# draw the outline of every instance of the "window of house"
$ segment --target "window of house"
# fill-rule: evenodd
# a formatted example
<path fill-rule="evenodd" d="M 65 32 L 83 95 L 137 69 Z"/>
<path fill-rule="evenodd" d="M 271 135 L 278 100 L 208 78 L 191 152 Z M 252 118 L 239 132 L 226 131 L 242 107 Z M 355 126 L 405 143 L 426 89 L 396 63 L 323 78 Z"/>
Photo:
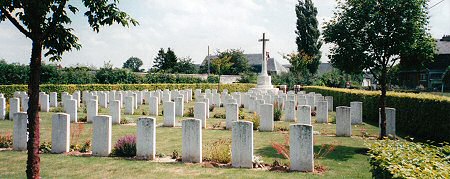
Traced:
<path fill-rule="evenodd" d="M 427 74 L 423 73 L 421 74 L 420 75 L 420 80 L 422 81 L 426 81 L 427 79 Z"/>

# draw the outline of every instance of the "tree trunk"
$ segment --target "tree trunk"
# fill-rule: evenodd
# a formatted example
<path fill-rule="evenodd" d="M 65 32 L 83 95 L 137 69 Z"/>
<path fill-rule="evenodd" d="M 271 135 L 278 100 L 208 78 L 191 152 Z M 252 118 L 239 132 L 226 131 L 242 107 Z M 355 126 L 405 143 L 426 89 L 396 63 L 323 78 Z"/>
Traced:
<path fill-rule="evenodd" d="M 386 101 L 387 83 L 387 69 L 385 68 L 383 68 L 381 74 L 380 82 L 381 88 L 381 95 L 379 99 L 379 104 L 380 112 L 379 114 L 381 118 L 380 125 L 380 134 L 379 138 L 382 139 L 387 136 L 386 133 L 386 111 L 385 109 L 386 105 Z"/>
<path fill-rule="evenodd" d="M 27 178 L 40 178 L 40 159 L 39 155 L 40 133 L 40 118 L 38 109 L 40 85 L 41 64 L 42 52 L 42 48 L 43 42 L 40 40 L 33 40 L 32 47 L 32 52 L 30 66 L 30 80 L 28 86 L 29 101 L 28 105 L 29 107 L 27 112 L 28 118 L 28 128 L 29 138 L 27 143 L 27 147 L 28 153 L 26 175 L 27 173 Z"/>

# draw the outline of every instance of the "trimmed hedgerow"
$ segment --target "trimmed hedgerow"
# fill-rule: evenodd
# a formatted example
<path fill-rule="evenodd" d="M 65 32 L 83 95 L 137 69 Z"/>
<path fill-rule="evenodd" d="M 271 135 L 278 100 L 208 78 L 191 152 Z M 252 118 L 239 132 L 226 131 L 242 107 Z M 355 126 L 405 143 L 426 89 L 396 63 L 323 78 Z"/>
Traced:
<path fill-rule="evenodd" d="M 370 149 L 368 153 L 370 157 L 371 173 L 372 171 L 373 178 L 450 178 L 450 146 L 439 147 L 421 143 L 417 143 L 405 141 L 381 140 L 367 145 Z"/>
<path fill-rule="evenodd" d="M 86 84 L 78 85 L 74 84 L 68 85 L 48 84 L 44 84 L 40 85 L 40 90 L 47 93 L 52 92 L 56 92 L 60 93 L 65 92 L 72 93 L 75 91 L 82 91 L 86 90 L 91 91 L 98 91 L 121 90 L 145 90 L 143 89 L 151 90 L 162 89 L 160 90 L 168 89 L 172 90 L 173 89 L 203 89 L 201 90 L 210 89 L 217 89 L 217 84 L 200 83 L 196 84 Z M 7 98 L 12 97 L 15 91 L 27 91 L 27 85 L 0 85 L 0 93 L 3 93 Z M 253 88 L 257 85 L 253 84 L 221 84 L 220 87 L 221 90 L 227 89 L 230 92 L 240 92 L 247 91 L 251 88 Z"/>
<path fill-rule="evenodd" d="M 425 94 L 399 93 L 395 92 L 387 92 L 386 103 L 388 107 L 396 108 L 396 128 L 397 132 L 414 138 L 423 140 L 446 141 L 450 141 L 450 98 L 440 96 Z M 311 86 L 303 88 L 306 91 L 319 93 L 325 96 L 333 96 L 335 106 L 348 106 L 353 101 L 359 101 L 363 102 L 363 118 L 374 123 L 378 123 L 378 105 L 380 93 L 379 91 L 370 91 L 347 89 L 334 88 L 324 87 Z"/>

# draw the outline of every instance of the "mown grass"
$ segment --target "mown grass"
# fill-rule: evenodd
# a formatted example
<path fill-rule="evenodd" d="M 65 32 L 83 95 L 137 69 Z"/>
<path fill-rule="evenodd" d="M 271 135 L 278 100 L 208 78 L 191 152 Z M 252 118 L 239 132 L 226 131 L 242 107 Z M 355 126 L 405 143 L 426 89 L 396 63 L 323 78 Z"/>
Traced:
<path fill-rule="evenodd" d="M 206 168 L 199 164 L 166 163 L 147 161 L 139 161 L 120 158 L 106 157 L 87 157 L 67 156 L 63 154 L 41 154 L 41 173 L 43 178 L 137 178 L 192 178 L 196 177 L 205 178 L 243 178 L 247 177 L 256 178 L 291 178 L 295 177 L 314 178 L 370 178 L 371 176 L 368 158 L 365 154 L 364 142 L 371 140 L 361 137 L 367 135 L 376 136 L 379 130 L 375 127 L 367 124 L 353 127 L 353 138 L 335 137 L 335 124 L 314 124 L 314 131 L 318 131 L 321 135 L 314 135 L 314 149 L 317 153 L 323 144 L 331 144 L 336 145 L 336 149 L 328 155 L 315 160 L 315 163 L 326 168 L 325 172 L 320 174 L 293 172 L 286 173 L 265 171 L 258 169 Z M 275 151 L 270 145 L 274 142 L 283 142 L 288 132 L 277 131 L 273 132 L 260 132 L 254 131 L 254 154 L 260 156 L 265 163 L 271 163 L 276 160 L 286 164 L 290 163 Z M 26 152 L 6 151 L 0 151 L 0 178 L 25 178 Z M 181 153 L 181 127 L 170 128 L 162 127 L 157 127 L 156 135 L 157 153 L 169 155 L 175 150 Z M 203 145 L 222 138 L 231 138 L 231 131 L 210 129 L 203 130 Z M 51 113 L 41 113 L 41 142 L 51 142 Z M 112 140 L 113 146 L 120 137 L 131 134 L 136 134 L 136 126 L 130 125 L 113 125 Z M 92 124 L 84 124 L 84 131 L 77 140 L 79 144 L 92 138 Z M 128 121 L 135 122 L 137 118 L 148 111 L 148 105 L 141 105 L 134 115 L 123 115 Z M 0 134 L 12 133 L 13 127 L 13 121 L 0 121 Z M 225 119 L 211 119 L 207 121 L 209 127 L 218 123 L 225 125 Z M 276 122 L 276 128 L 288 128 L 291 123 L 283 122 Z M 216 113 L 225 113 L 224 108 L 216 108 L 211 117 Z M 108 114 L 110 109 L 100 109 L 100 114 Z M 163 116 L 157 116 L 157 123 L 162 124 Z M 194 104 L 190 103 L 185 105 L 185 111 Z M 85 113 L 79 113 L 80 118 L 84 117 Z M 334 118 L 335 113 L 330 113 L 330 118 Z M 182 118 L 177 118 L 177 123 L 181 123 Z M 71 125 L 74 131 L 75 125 Z"/>

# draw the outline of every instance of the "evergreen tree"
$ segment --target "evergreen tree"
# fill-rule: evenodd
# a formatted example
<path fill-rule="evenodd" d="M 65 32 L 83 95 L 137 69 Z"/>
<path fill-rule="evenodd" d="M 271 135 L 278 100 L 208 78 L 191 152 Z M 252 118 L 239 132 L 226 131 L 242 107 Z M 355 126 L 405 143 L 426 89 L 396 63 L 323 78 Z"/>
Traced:
<path fill-rule="evenodd" d="M 156 68 L 156 71 L 169 72 L 169 73 L 174 71 L 175 66 L 176 68 L 178 58 L 177 57 L 174 52 L 169 47 L 166 53 L 163 48 L 161 48 L 158 53 L 158 54 L 155 58 L 153 63 L 154 63 L 153 67 Z"/>
<path fill-rule="evenodd" d="M 304 54 L 312 58 L 312 62 L 308 63 L 307 67 L 310 73 L 315 74 L 317 70 L 320 63 L 321 53 L 320 49 L 323 43 L 319 40 L 320 34 L 318 27 L 318 22 L 316 17 L 318 12 L 317 13 L 317 9 L 312 2 L 312 0 L 298 0 L 299 4 L 295 7 L 297 17 L 296 28 L 297 30 L 295 32 L 297 35 L 296 41 L 298 53 Z"/>
<path fill-rule="evenodd" d="M 157 69 L 158 72 L 162 67 L 164 63 L 165 59 L 165 55 L 166 55 L 165 51 L 162 47 L 158 52 L 158 53 L 153 62 L 153 67 Z"/>
<path fill-rule="evenodd" d="M 172 51 L 169 47 L 166 53 L 166 57 L 165 55 L 166 60 L 164 61 L 166 61 L 164 65 L 164 69 L 170 72 L 171 70 L 172 72 L 175 66 L 176 68 L 178 58 L 177 57 L 174 52 L 175 51 Z"/>

